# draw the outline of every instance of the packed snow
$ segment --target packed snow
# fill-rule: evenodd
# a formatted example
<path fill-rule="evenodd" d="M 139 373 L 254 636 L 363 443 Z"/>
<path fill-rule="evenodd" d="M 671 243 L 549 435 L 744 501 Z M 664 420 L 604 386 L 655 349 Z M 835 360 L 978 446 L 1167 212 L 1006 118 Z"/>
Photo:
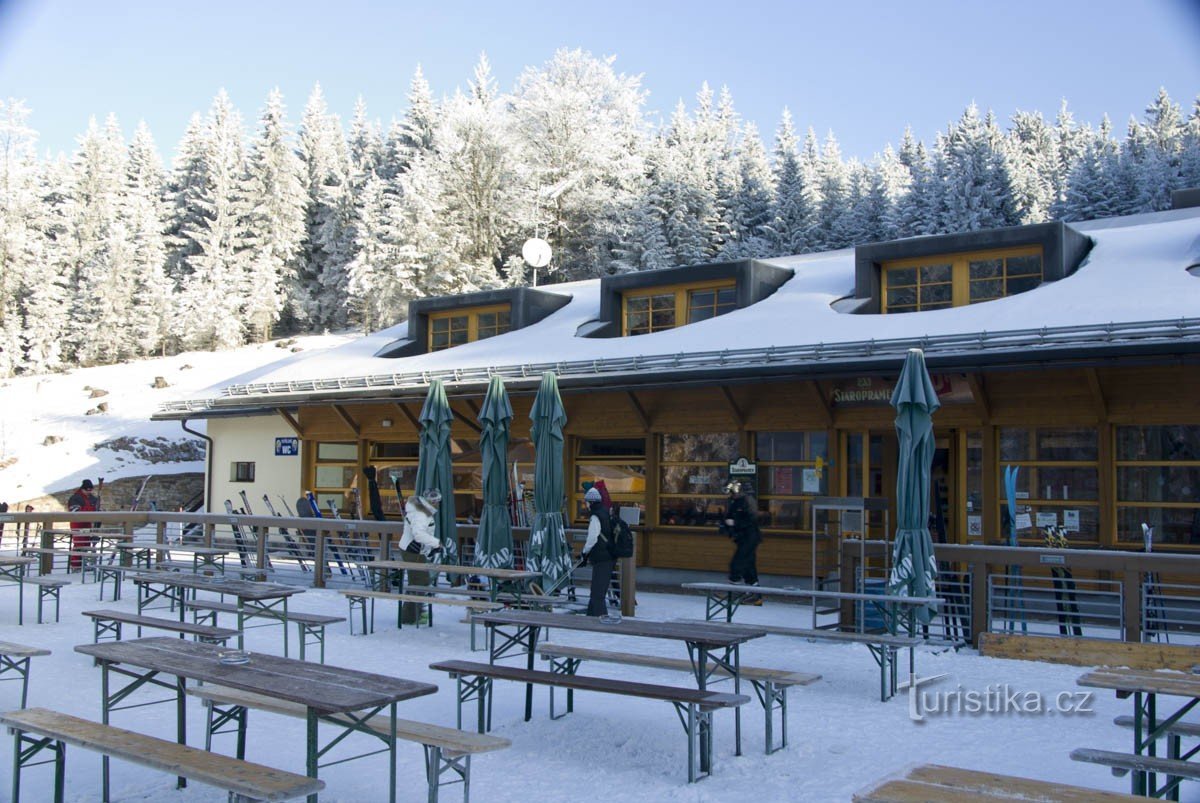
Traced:
<path fill-rule="evenodd" d="M 150 417 L 161 403 L 203 394 L 239 373 L 247 374 L 287 359 L 338 346 L 355 339 L 354 335 L 338 334 L 298 338 L 281 349 L 275 342 L 216 352 L 188 352 L 169 357 L 74 370 L 61 373 L 21 376 L 0 381 L 0 501 L 13 502 L 75 487 L 83 478 L 112 480 L 123 476 L 205 470 L 202 462 L 149 464 L 129 454 L 94 448 L 96 444 L 120 436 L 153 439 L 181 440 L 193 437 L 182 430 L 178 422 L 152 422 Z M 190 422 L 188 427 L 204 432 L 204 420 Z M 155 389 L 155 378 L 162 376 L 168 387 Z M 103 402 L 108 410 L 89 414 Z M 93 390 L 106 391 L 106 395 L 92 397 Z M 47 444 L 48 436 L 61 439 Z"/>
<path fill-rule="evenodd" d="M 510 749 L 478 756 L 471 762 L 473 801 L 563 800 L 602 797 L 609 801 L 847 801 L 854 791 L 910 765 L 932 762 L 1064 782 L 1113 791 L 1128 791 L 1128 780 L 1115 778 L 1103 767 L 1072 762 L 1067 755 L 1076 746 L 1130 751 L 1132 735 L 1112 723 L 1113 716 L 1132 713 L 1131 701 L 1097 692 L 1090 714 L 928 715 L 920 725 L 909 719 L 909 700 L 904 691 L 887 703 L 878 701 L 878 671 L 866 648 L 769 635 L 743 646 L 742 663 L 821 674 L 819 683 L 789 690 L 788 748 L 764 756 L 762 709 L 754 698 L 743 710 L 744 756 L 735 757 L 732 712 L 716 714 L 714 775 L 691 786 L 686 781 L 686 738 L 669 704 L 600 694 L 577 693 L 574 713 L 554 722 L 548 718 L 547 690 L 535 689 L 533 721 L 523 722 L 523 686 L 497 681 L 493 733 L 513 741 Z M 469 627 L 457 615 L 438 610 L 432 627 L 395 629 L 391 606 L 379 607 L 375 634 L 351 636 L 345 623 L 329 627 L 327 663 L 437 684 L 438 693 L 398 704 L 399 717 L 451 726 L 455 725 L 454 682 L 427 666 L 443 659 L 486 660 L 486 653 L 469 651 Z M 64 591 L 61 623 L 34 625 L 26 589 L 26 625 L 16 626 L 15 588 L 0 585 L 0 639 L 49 648 L 53 655 L 33 659 L 29 704 L 99 719 L 101 672 L 72 647 L 92 641 L 91 623 L 79 612 L 99 607 L 136 608 L 132 592 L 119 602 L 97 603 L 97 585 L 77 582 Z M 1085 668 L 984 658 L 967 649 L 924 648 L 916 657 L 920 675 L 948 674 L 928 690 L 984 690 L 999 683 L 1052 700 L 1061 692 L 1081 692 L 1075 681 Z M 247 760 L 304 773 L 304 721 L 251 711 Z M 386 756 L 380 755 L 323 769 L 324 801 L 369 803 L 387 799 Z M 196 783 L 177 795 L 168 774 L 113 761 L 114 801 L 219 801 L 225 794 Z M 682 644 L 648 639 L 557 631 L 554 642 L 684 658 Z M 68 750 L 67 801 L 98 800 L 101 761 L 95 753 Z M 174 705 L 165 704 L 113 713 L 112 724 L 167 739 L 175 739 Z M 637 616 L 655 619 L 703 617 L 701 597 L 641 593 Z M 415 743 L 399 744 L 399 801 L 426 799 L 422 751 Z M 693 682 L 680 672 L 584 663 L 583 673 L 685 686 Z M 739 611 L 738 621 L 805 626 L 809 609 L 770 602 L 762 608 Z M 333 590 L 310 590 L 292 599 L 292 610 L 346 615 L 345 600 Z M 50 800 L 50 768 L 26 769 L 23 801 Z M 247 632 L 247 650 L 281 654 L 280 629 L 267 627 Z M 203 746 L 204 713 L 198 701 L 188 699 L 188 743 Z M 0 705 L 16 706 L 20 684 L 0 684 Z M 352 754 L 375 748 L 364 736 L 341 746 Z M 0 755 L 0 790 L 9 790 L 11 764 Z M 233 736 L 216 736 L 215 749 L 232 755 Z M 141 690 L 131 702 L 163 698 L 162 690 Z M 1195 785 L 1184 786 L 1184 800 L 1200 799 Z M 444 799 L 457 801 L 458 789 L 448 788 Z"/>

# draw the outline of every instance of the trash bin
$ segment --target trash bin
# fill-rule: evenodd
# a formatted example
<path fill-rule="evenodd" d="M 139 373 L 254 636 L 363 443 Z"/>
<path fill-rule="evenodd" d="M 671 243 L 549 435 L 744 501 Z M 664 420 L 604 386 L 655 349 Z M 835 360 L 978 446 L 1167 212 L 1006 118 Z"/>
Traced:
<path fill-rule="evenodd" d="M 874 604 L 864 601 L 859 601 L 856 619 L 862 632 L 881 632 L 887 630 L 887 624 L 880 608 Z M 882 578 L 864 578 L 863 583 L 862 593 L 882 596 L 886 594 L 886 580 Z"/>

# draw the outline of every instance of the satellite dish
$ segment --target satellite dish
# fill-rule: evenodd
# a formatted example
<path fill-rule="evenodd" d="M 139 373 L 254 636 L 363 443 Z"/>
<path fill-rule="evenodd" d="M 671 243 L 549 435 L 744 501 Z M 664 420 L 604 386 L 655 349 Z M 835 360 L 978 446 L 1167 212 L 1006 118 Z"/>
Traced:
<path fill-rule="evenodd" d="M 552 254 L 551 246 L 545 240 L 538 238 L 531 238 L 526 241 L 522 248 L 522 255 L 525 262 L 531 267 L 535 269 L 546 267 L 550 262 Z"/>

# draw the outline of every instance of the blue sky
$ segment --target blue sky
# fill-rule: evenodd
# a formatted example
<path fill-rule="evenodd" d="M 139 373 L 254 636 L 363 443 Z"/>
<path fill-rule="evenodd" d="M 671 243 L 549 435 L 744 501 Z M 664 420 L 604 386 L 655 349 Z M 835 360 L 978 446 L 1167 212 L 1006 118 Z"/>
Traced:
<path fill-rule="evenodd" d="M 501 88 L 509 91 L 523 68 L 543 64 L 558 47 L 583 48 L 597 55 L 615 55 L 617 70 L 642 76 L 651 109 L 666 117 L 681 97 L 690 105 L 702 81 L 730 87 L 739 112 L 770 137 L 786 105 L 800 128 L 836 133 L 845 155 L 868 159 L 888 142 L 897 142 L 907 124 L 927 143 L 972 101 L 1006 119 L 1017 109 L 1042 111 L 1052 118 L 1062 97 L 1068 99 L 1077 119 L 1095 123 L 1108 111 L 1118 131 L 1164 87 L 1188 110 L 1200 89 L 1200 0 L 1048 0 L 993 3 L 958 0 L 803 2 L 660 0 L 589 2 L 518 0 L 494 3 L 328 0 L 179 2 L 175 0 L 0 0 L 0 96 L 25 99 L 44 151 L 72 150 L 89 117 L 116 113 L 128 134 L 140 118 L 148 122 L 164 155 L 171 156 L 192 112 L 206 110 L 218 89 L 225 87 L 250 125 L 272 87 L 282 88 L 294 124 L 314 83 L 320 82 L 333 111 L 348 119 L 357 95 L 365 97 L 371 116 L 386 122 L 403 112 L 410 77 L 419 63 L 438 96 L 466 83 L 480 52 L 486 50 Z"/>

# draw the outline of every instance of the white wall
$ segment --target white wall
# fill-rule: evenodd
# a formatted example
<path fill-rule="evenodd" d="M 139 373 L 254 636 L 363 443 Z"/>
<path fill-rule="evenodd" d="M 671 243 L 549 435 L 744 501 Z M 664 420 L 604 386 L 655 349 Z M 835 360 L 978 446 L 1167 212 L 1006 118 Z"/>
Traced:
<path fill-rule="evenodd" d="M 238 492 L 245 490 L 249 497 L 252 511 L 260 516 L 269 513 L 262 501 L 263 494 L 267 493 L 278 512 L 286 514 L 280 500 L 281 495 L 292 507 L 301 492 L 302 460 L 300 455 L 275 456 L 275 438 L 280 437 L 295 437 L 295 432 L 277 415 L 240 418 L 214 418 L 207 421 L 207 434 L 213 439 L 212 480 L 212 497 L 209 501 L 210 512 L 225 512 L 224 500 L 232 500 L 235 509 L 243 506 Z M 231 481 L 233 462 L 255 462 L 255 479 L 253 483 Z"/>

